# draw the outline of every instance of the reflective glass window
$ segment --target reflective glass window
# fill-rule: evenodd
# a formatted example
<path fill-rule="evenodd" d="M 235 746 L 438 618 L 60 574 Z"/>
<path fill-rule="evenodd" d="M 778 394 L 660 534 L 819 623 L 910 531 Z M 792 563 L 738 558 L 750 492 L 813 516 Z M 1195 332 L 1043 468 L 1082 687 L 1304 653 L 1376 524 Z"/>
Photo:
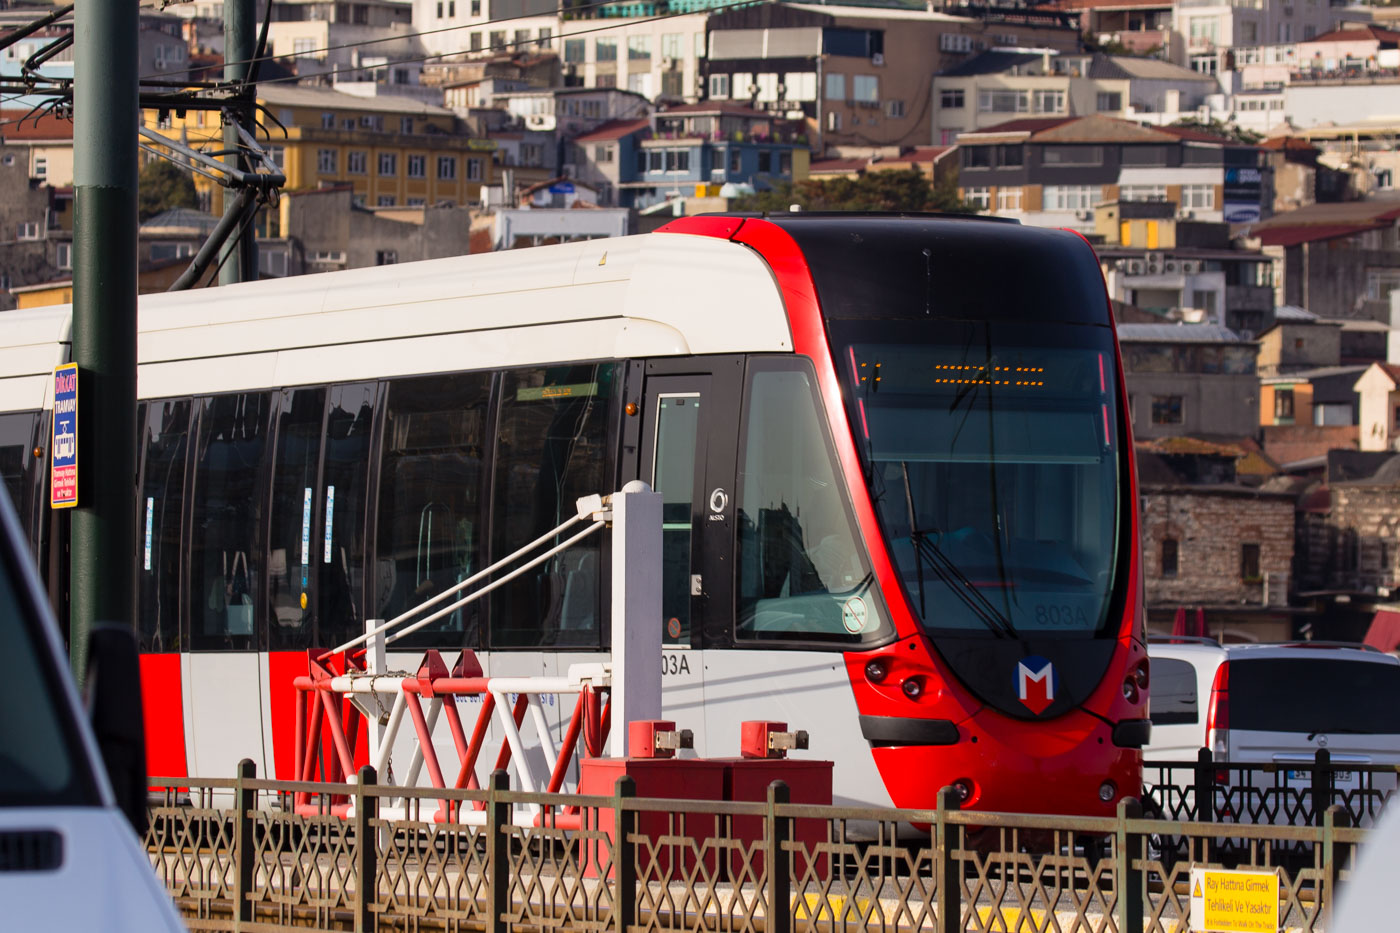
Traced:
<path fill-rule="evenodd" d="M 317 568 L 318 644 L 329 648 L 365 631 L 363 610 L 365 534 L 368 488 L 368 471 L 377 388 L 374 384 L 332 386 L 328 391 L 328 410 L 326 420 L 322 474 L 320 535 L 313 534 L 312 547 L 319 553 L 313 560 Z"/>
<path fill-rule="evenodd" d="M 270 651 L 311 648 L 314 636 L 315 594 L 311 579 L 313 537 L 319 501 L 319 470 L 321 437 L 325 408 L 325 388 L 286 389 L 280 393 L 270 507 L 267 565 Z"/>
<path fill-rule="evenodd" d="M 701 400 L 699 393 L 660 395 L 657 401 L 655 472 L 654 487 L 662 498 L 663 577 L 662 611 L 666 624 L 663 638 L 667 644 L 690 644 L 691 555 L 692 523 L 696 456 Z"/>
<path fill-rule="evenodd" d="M 141 404 L 137 422 L 140 426 L 141 488 L 137 512 L 138 634 L 142 652 L 173 652 L 179 650 L 181 527 L 189 437 L 191 402 L 187 399 L 149 401 Z"/>
<path fill-rule="evenodd" d="M 501 557 L 527 544 L 575 514 L 577 497 L 613 491 L 615 473 L 609 434 L 609 418 L 616 368 L 612 363 L 525 369 L 503 375 L 494 488 L 494 554 Z M 602 535 L 595 534 L 501 588 L 492 606 L 491 647 L 600 646 Z"/>
<path fill-rule="evenodd" d="M 271 399 L 267 393 L 238 393 L 202 398 L 196 404 L 199 421 L 190 520 L 190 642 L 193 650 L 256 649 L 255 624 L 262 553 L 258 535 L 264 507 L 262 478 Z"/>
<path fill-rule="evenodd" d="M 0 413 L 0 473 L 17 515 L 31 544 L 35 537 L 36 525 L 43 510 L 38 507 L 36 492 L 37 468 L 42 464 L 33 455 L 38 442 L 37 431 L 40 418 L 39 412 Z"/>
<path fill-rule="evenodd" d="M 859 544 L 817 406 L 814 378 L 805 366 L 786 368 L 775 362 L 751 374 L 746 401 L 738 483 L 739 587 L 736 633 L 740 638 L 787 639 L 850 642 L 876 637 L 884 631 L 884 617 L 866 555 Z"/>
<path fill-rule="evenodd" d="M 394 380 L 388 388 L 378 502 L 375 618 L 391 619 L 439 594 L 481 569 L 480 532 L 484 452 L 488 448 L 487 415 L 491 384 L 490 373 L 468 373 Z M 477 647 L 479 603 L 474 603 L 394 643 L 398 646 Z"/>

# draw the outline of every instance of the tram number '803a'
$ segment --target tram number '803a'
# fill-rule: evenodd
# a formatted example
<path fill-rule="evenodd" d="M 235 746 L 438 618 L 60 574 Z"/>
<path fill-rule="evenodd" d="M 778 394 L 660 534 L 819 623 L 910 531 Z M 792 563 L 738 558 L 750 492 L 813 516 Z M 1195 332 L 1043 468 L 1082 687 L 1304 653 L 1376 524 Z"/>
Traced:
<path fill-rule="evenodd" d="M 691 674 L 691 669 L 686 655 L 678 653 L 662 654 L 662 675 Z"/>
<path fill-rule="evenodd" d="M 1035 619 L 1037 626 L 1046 627 L 1065 626 L 1088 627 L 1088 622 L 1082 608 L 1074 607 L 1067 605 L 1057 605 L 1035 604 Z"/>

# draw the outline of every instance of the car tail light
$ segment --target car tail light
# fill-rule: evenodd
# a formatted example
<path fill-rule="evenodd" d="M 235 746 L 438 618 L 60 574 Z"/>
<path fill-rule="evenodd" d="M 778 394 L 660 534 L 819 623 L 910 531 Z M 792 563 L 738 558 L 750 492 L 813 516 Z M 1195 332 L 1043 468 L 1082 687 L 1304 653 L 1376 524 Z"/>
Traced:
<path fill-rule="evenodd" d="M 1212 687 L 1207 719 L 1207 741 L 1213 752 L 1218 756 L 1222 756 L 1226 753 L 1224 732 L 1229 729 L 1229 661 L 1222 663 L 1217 670 Z"/>

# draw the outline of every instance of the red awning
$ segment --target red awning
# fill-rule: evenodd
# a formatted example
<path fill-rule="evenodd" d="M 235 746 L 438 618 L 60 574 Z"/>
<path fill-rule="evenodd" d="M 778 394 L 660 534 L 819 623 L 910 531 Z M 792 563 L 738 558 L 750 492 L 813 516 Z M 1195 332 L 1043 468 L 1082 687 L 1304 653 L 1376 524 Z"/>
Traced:
<path fill-rule="evenodd" d="M 1374 647 L 1383 652 L 1392 652 L 1400 648 L 1400 612 L 1385 610 L 1381 610 L 1376 613 L 1369 627 L 1363 644 Z"/>

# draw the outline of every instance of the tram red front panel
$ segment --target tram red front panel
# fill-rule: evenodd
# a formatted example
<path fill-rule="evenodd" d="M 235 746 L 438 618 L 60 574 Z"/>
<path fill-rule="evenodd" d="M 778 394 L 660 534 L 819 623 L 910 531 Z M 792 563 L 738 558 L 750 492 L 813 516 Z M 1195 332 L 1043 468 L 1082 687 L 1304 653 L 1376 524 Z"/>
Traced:
<path fill-rule="evenodd" d="M 895 806 L 932 808 L 939 788 L 961 778 L 972 779 L 975 791 L 965 806 L 988 810 L 1037 810 L 1073 813 L 1113 813 L 1114 802 L 1099 801 L 1096 791 L 1105 778 L 1115 781 L 1119 797 L 1140 792 L 1140 751 L 1113 746 L 1110 726 L 1097 716 L 1112 715 L 1110 719 L 1145 717 L 1145 702 L 1133 709 L 1122 699 L 1120 680 L 1145 653 L 1131 626 L 1124 626 L 1108 671 L 1085 705 L 1099 715 L 1077 710 L 1048 721 L 1028 723 L 1012 719 L 984 706 L 962 688 L 901 599 L 901 585 L 882 538 L 842 400 L 840 383 L 830 351 L 818 298 L 807 260 L 793 238 L 778 225 L 757 218 L 682 218 L 661 228 L 665 232 L 717 237 L 750 246 L 768 263 L 782 292 L 797 353 L 811 358 L 854 513 L 899 637 L 896 642 L 874 651 L 847 652 L 847 667 L 858 710 L 864 715 L 946 720 L 959 725 L 959 740 L 953 745 L 907 745 L 871 748 L 875 761 Z M 905 673 L 875 685 L 864 676 L 867 662 L 884 655 Z M 1139 557 L 1135 548 L 1129 568 L 1127 612 L 1140 614 Z M 899 694 L 897 685 L 909 676 L 920 677 L 928 688 L 917 700 Z M 1135 470 L 1131 474 L 1127 511 L 1133 536 L 1137 534 Z M 1120 352 L 1118 381 L 1123 392 Z"/>
<path fill-rule="evenodd" d="M 147 775 L 151 777 L 188 777 L 182 695 L 181 656 L 177 653 L 141 654 L 140 659 L 141 685 L 147 761 Z"/>

